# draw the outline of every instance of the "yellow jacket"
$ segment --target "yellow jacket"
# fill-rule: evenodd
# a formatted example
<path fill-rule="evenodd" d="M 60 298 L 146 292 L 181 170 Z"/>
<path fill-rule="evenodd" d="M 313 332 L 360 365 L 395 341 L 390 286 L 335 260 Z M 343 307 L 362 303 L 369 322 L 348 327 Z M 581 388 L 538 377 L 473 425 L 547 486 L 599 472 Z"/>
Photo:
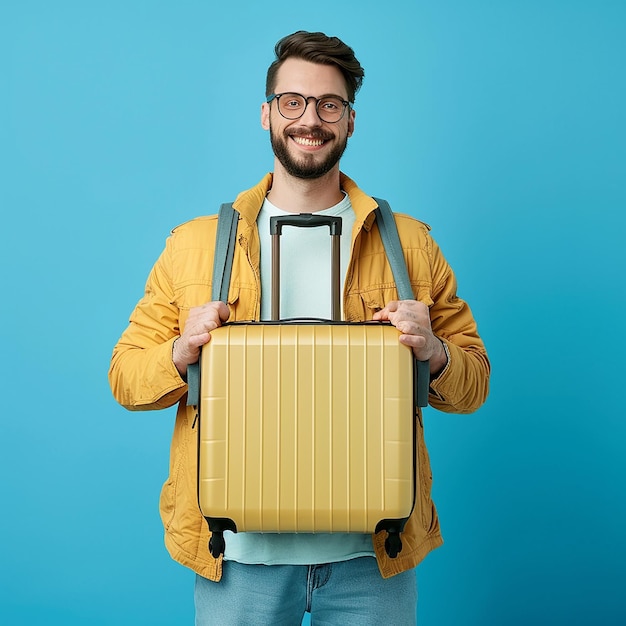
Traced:
<path fill-rule="evenodd" d="M 172 362 L 172 345 L 183 329 L 190 309 L 211 301 L 211 283 L 217 215 L 192 220 L 174 229 L 148 278 L 144 295 L 131 315 L 130 323 L 114 348 L 109 375 L 112 390 L 117 402 L 131 410 L 165 409 L 179 402 L 171 447 L 169 476 L 162 489 L 160 508 L 165 531 L 165 542 L 172 558 L 208 579 L 220 580 L 223 560 L 212 558 L 208 550 L 209 528 L 198 508 L 196 483 L 197 453 L 196 410 L 185 405 L 187 386 Z M 432 407 L 448 412 L 467 413 L 477 410 L 487 397 L 490 365 L 468 305 L 456 296 L 456 278 L 424 224 L 406 215 L 396 214 L 396 220 L 415 297 L 429 306 L 433 332 L 445 342 L 449 352 L 449 364 L 431 384 L 429 401 Z M 394 281 L 374 219 L 375 201 L 360 190 L 354 182 L 342 174 L 341 186 L 349 195 L 356 217 L 352 234 L 351 255 L 343 295 L 344 316 L 349 321 L 370 320 L 374 312 L 397 298 Z M 260 247 L 256 219 L 273 179 L 269 173 L 257 186 L 240 194 L 234 204 L 240 215 L 228 302 L 231 321 L 260 319 Z M 419 459 L 415 507 L 402 535 L 403 549 L 396 559 L 389 558 L 384 550 L 385 532 L 378 533 L 373 540 L 380 571 L 385 578 L 415 566 L 433 549 L 442 544 L 437 513 L 431 498 L 432 475 L 424 438 L 422 418 L 418 412 L 416 433 Z"/>

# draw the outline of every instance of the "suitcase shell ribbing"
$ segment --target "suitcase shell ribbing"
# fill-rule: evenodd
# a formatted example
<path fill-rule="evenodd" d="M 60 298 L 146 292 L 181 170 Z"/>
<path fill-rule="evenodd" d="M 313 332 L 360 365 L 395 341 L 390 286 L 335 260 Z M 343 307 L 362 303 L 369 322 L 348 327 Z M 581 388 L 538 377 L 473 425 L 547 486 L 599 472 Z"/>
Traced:
<path fill-rule="evenodd" d="M 208 518 L 231 519 L 237 531 L 268 532 L 375 532 L 381 520 L 404 520 L 410 515 L 414 500 L 414 424 L 415 416 L 413 359 L 411 350 L 398 342 L 398 330 L 387 324 L 266 323 L 225 325 L 213 331 L 211 341 L 202 351 L 200 370 L 209 373 L 201 390 L 200 411 L 198 495 L 201 512 Z"/>

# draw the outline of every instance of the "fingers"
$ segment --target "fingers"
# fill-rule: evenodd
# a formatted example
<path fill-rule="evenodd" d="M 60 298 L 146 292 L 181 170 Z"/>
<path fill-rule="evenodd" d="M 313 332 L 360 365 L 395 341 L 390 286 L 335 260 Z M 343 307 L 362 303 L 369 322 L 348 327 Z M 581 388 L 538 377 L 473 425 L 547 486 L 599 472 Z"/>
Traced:
<path fill-rule="evenodd" d="M 227 305 L 224 302 L 220 301 L 215 303 L 211 303 L 216 305 L 218 316 L 222 324 L 227 321 L 230 315 L 230 311 Z"/>
<path fill-rule="evenodd" d="M 399 338 L 400 343 L 407 346 L 412 348 L 416 353 L 425 347 L 427 343 L 426 337 L 424 335 L 412 334 L 401 334 Z"/>
<path fill-rule="evenodd" d="M 373 316 L 374 320 L 391 322 L 400 333 L 399 342 L 413 349 L 416 358 L 423 360 L 429 359 L 432 352 L 435 339 L 431 328 L 429 311 L 428 306 L 421 302 L 413 300 L 404 300 L 390 302 Z"/>
<path fill-rule="evenodd" d="M 389 316 L 393 313 L 397 312 L 400 302 L 398 301 L 391 301 L 382 309 L 374 313 L 373 320 L 378 321 L 391 321 Z"/>
<path fill-rule="evenodd" d="M 401 301 L 391 301 L 382 309 L 378 311 L 373 315 L 373 319 L 377 321 L 389 321 L 399 328 L 398 324 L 406 321 L 413 322 L 430 327 L 430 322 L 429 309 L 424 303 L 413 300 L 403 300 Z"/>
<path fill-rule="evenodd" d="M 206 334 L 214 330 L 227 320 L 229 316 L 229 310 L 226 304 L 222 302 L 211 302 L 198 307 L 191 308 L 183 334 L 188 337 L 192 337 Z"/>
<path fill-rule="evenodd" d="M 174 343 L 172 356 L 175 365 L 180 373 L 184 374 L 188 365 L 194 363 L 198 360 L 201 347 L 210 341 L 210 333 L 227 321 L 230 313 L 227 305 L 222 302 L 210 302 L 201 306 L 190 309 L 188 317 L 182 334 Z"/>

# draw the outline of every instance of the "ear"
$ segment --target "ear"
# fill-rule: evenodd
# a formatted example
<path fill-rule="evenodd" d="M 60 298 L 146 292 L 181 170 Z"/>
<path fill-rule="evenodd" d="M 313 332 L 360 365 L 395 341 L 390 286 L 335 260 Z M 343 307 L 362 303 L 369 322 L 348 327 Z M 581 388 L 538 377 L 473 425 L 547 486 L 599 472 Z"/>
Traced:
<path fill-rule="evenodd" d="M 270 130 L 270 120 L 269 122 L 270 114 L 270 104 L 265 102 L 261 107 L 261 125 L 264 130 Z"/>
<path fill-rule="evenodd" d="M 350 112 L 348 120 L 348 137 L 352 136 L 353 132 L 354 132 L 355 122 L 356 112 L 352 109 L 350 109 Z"/>

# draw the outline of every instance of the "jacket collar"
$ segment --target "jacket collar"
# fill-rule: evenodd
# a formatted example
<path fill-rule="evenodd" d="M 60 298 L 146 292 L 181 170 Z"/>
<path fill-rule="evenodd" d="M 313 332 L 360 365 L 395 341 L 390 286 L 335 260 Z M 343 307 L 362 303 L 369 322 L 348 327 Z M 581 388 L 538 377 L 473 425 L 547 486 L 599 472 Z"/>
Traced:
<path fill-rule="evenodd" d="M 257 218 L 264 200 L 271 187 L 273 178 L 272 173 L 267 173 L 256 186 L 240 193 L 233 204 L 234 207 L 247 222 L 250 226 L 256 223 Z M 362 226 L 365 230 L 369 231 L 375 218 L 374 211 L 378 206 L 375 200 L 360 190 L 356 183 L 347 176 L 341 172 L 340 179 L 342 189 L 349 195 L 352 206 L 356 216 L 356 226 Z"/>

